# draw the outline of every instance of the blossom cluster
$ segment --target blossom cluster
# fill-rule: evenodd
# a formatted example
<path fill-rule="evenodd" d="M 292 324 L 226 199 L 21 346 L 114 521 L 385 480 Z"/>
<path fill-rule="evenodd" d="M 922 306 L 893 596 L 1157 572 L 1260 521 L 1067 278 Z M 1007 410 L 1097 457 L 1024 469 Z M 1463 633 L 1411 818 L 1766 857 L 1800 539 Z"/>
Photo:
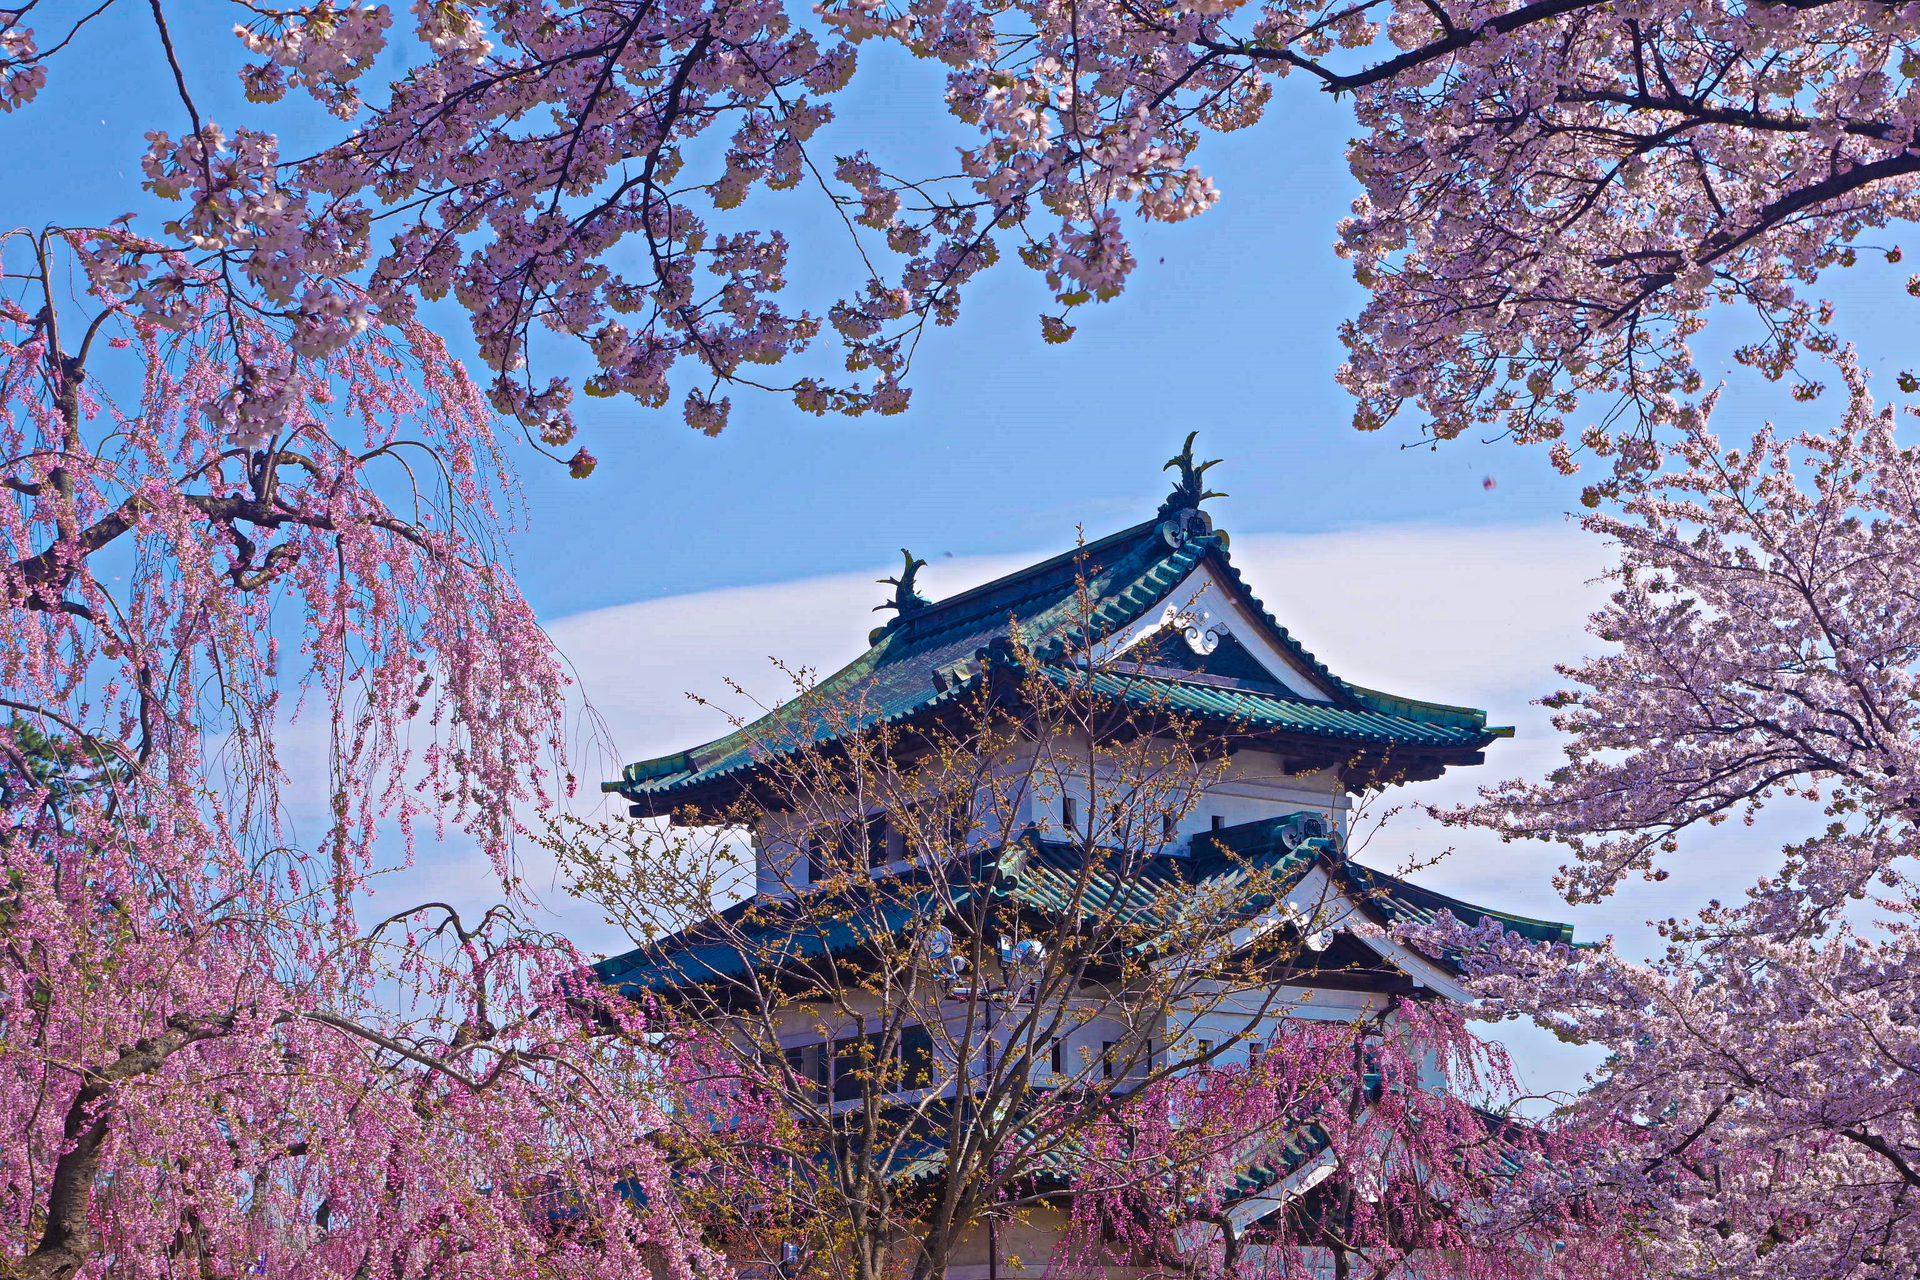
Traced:
<path fill-rule="evenodd" d="M 11 238 L 0 250 L 42 267 L 25 294 L 0 298 L 1 605 L 9 638 L 0 661 L 0 1106 L 11 1139 L 0 1153 L 0 1256 L 23 1277 L 165 1273 L 183 1255 L 241 1274 L 437 1273 L 459 1263 L 502 1274 L 540 1258 L 548 1275 L 624 1274 L 697 1245 L 643 1201 L 668 1175 L 643 1135 L 656 1121 L 635 1081 L 643 1043 L 622 1012 L 582 1003 L 579 956 L 504 909 L 470 921 L 441 906 L 364 922 L 361 902 L 379 873 L 405 859 L 379 832 L 458 829 L 494 859 L 504 896 L 515 896 L 516 806 L 553 794 L 564 683 L 550 646 L 494 552 L 501 488 L 486 402 L 435 337 L 416 325 L 357 330 L 317 355 L 293 349 L 277 325 L 234 310 L 177 255 L 123 235 L 103 247 L 188 280 L 160 324 L 148 309 L 103 287 L 79 307 L 61 295 L 72 262 L 100 261 L 103 240 L 80 233 Z M 326 800 L 304 817 L 289 785 L 297 769 Z M 306 740 L 326 743 L 314 766 L 287 756 Z"/>
<path fill-rule="evenodd" d="M 46 82 L 46 69 L 36 64 L 39 52 L 33 29 L 10 25 L 0 26 L 0 110 L 12 111 L 32 101 Z M 0 11 L 0 19 L 11 17 L 4 11 Z"/>
<path fill-rule="evenodd" d="M 1569 684 L 1546 699 L 1565 738 L 1565 762 L 1545 778 L 1488 789 L 1478 804 L 1444 815 L 1519 839 L 1555 840 L 1573 854 L 1560 885 L 1576 901 L 1606 897 L 1630 874 L 1661 881 L 1717 827 L 1750 881 L 1744 896 L 1664 920 L 1665 951 L 1640 963 L 1605 941 L 1583 948 L 1541 947 L 1495 929 L 1448 926 L 1424 938 L 1465 958 L 1491 1017 L 1532 1016 L 1569 1041 L 1604 1046 L 1609 1056 L 1574 1112 L 1621 1126 L 1618 1149 L 1568 1169 L 1569 1175 L 1643 1224 L 1655 1275 L 1801 1278 L 1906 1274 L 1920 1261 L 1920 1020 L 1920 880 L 1916 880 L 1916 655 L 1920 655 L 1920 462 L 1896 439 L 1896 415 L 1872 402 L 1862 373 L 1845 351 L 1836 357 L 1850 403 L 1834 427 L 1785 439 L 1765 429 L 1731 448 L 1710 432 L 1712 401 L 1679 417 L 1684 436 L 1663 467 L 1628 486 L 1622 508 L 1587 520 L 1621 549 L 1610 598 L 1591 624 L 1605 651 L 1562 670 Z M 1763 811 L 1785 846 L 1758 838 Z"/>
<path fill-rule="evenodd" d="M 363 104 L 353 83 L 367 71 L 385 48 L 393 17 L 387 6 L 352 5 L 337 9 L 327 2 L 309 9 L 265 13 L 252 24 L 237 24 L 233 33 L 250 52 L 264 59 L 241 72 L 249 101 L 278 102 L 291 87 L 302 88 L 341 119 L 352 118 Z"/>

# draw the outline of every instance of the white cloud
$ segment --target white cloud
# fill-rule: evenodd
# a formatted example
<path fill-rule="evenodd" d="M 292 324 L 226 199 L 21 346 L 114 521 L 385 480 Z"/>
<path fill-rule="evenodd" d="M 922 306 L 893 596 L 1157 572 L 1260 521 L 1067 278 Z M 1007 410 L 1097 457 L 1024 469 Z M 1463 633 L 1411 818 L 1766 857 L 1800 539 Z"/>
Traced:
<path fill-rule="evenodd" d="M 1552 665 L 1581 651 L 1583 619 L 1600 599 L 1591 582 L 1607 564 L 1604 544 L 1571 525 L 1476 528 L 1393 526 L 1335 534 L 1251 537 L 1235 540 L 1231 556 L 1244 577 L 1280 622 L 1338 674 L 1357 683 L 1430 699 L 1507 707 L 1553 680 Z"/>

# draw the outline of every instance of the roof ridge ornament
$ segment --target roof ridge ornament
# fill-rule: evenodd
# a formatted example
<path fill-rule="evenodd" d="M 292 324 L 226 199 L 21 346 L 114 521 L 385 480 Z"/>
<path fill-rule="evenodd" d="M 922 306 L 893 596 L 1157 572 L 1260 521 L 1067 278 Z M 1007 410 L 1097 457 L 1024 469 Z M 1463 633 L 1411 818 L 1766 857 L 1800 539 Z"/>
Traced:
<path fill-rule="evenodd" d="M 916 587 L 917 571 L 927 565 L 927 561 L 915 557 L 905 548 L 901 548 L 904 568 L 898 577 L 888 577 L 877 580 L 881 584 L 895 586 L 894 598 L 874 607 L 873 611 L 891 609 L 896 611 L 896 617 L 870 633 L 870 643 L 877 643 L 880 637 L 906 617 L 930 606 L 932 602 L 920 595 Z"/>
<path fill-rule="evenodd" d="M 1220 458 L 1196 463 L 1192 447 L 1198 434 L 1196 430 L 1189 433 L 1180 452 L 1163 466 L 1163 471 L 1179 468 L 1179 479 L 1156 513 L 1162 521 L 1162 536 L 1172 548 L 1178 549 L 1190 541 L 1213 533 L 1212 519 L 1200 509 L 1200 504 L 1209 498 L 1229 496 L 1225 493 L 1205 489 L 1204 473 L 1220 463 Z"/>

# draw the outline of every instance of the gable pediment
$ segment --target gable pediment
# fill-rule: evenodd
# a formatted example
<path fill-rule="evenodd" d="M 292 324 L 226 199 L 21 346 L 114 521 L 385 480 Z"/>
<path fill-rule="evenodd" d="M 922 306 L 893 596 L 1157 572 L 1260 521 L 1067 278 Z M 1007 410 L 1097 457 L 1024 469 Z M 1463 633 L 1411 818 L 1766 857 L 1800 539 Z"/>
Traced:
<path fill-rule="evenodd" d="M 1104 656 L 1121 662 L 1268 688 L 1312 701 L 1329 702 L 1334 700 L 1307 667 L 1273 640 L 1262 612 L 1237 585 L 1223 580 L 1208 563 L 1202 562 L 1165 597 L 1165 605 L 1119 636 Z"/>

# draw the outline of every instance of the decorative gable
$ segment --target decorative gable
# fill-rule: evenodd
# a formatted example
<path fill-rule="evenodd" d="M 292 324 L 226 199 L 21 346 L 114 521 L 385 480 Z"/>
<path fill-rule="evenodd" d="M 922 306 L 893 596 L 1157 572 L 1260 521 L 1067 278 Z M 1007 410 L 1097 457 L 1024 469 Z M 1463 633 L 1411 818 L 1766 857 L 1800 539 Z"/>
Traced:
<path fill-rule="evenodd" d="M 1164 606 L 1121 634 L 1105 656 L 1126 663 L 1133 662 L 1207 674 L 1317 702 L 1334 701 L 1313 673 L 1270 635 L 1263 611 L 1235 581 L 1226 581 L 1204 560 L 1166 595 Z"/>
<path fill-rule="evenodd" d="M 1210 652 L 1203 652 L 1189 640 L 1181 628 L 1163 627 L 1138 643 L 1121 658 L 1122 666 L 1131 664 L 1156 674 L 1182 673 L 1266 689 L 1280 689 L 1280 682 L 1230 631 L 1217 637 Z"/>

